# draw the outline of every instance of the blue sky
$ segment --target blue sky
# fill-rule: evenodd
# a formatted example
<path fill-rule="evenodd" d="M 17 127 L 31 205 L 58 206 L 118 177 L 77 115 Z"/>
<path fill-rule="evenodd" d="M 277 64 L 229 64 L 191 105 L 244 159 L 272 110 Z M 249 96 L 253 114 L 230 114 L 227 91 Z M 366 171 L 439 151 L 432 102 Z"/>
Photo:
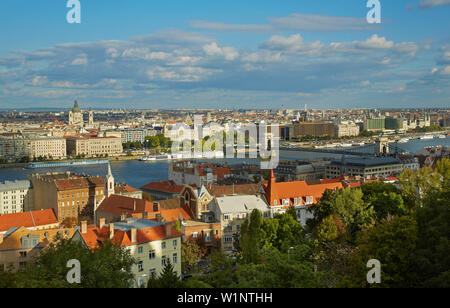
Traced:
<path fill-rule="evenodd" d="M 67 24 L 66 0 L 2 0 L 0 14 L 0 108 L 65 107 L 77 98 L 82 107 L 177 108 L 298 108 L 306 104 L 313 108 L 370 107 L 448 107 L 450 95 L 450 0 L 381 0 L 382 25 L 368 24 L 365 17 L 368 11 L 365 0 L 330 1 L 326 0 L 280 0 L 203 1 L 81 0 L 81 24 Z"/>

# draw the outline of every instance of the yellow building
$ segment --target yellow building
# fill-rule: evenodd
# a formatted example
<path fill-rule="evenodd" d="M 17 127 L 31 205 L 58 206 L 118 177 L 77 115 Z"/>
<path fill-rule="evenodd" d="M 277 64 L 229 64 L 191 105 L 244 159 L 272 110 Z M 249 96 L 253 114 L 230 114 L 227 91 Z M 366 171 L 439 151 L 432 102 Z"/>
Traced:
<path fill-rule="evenodd" d="M 11 269 L 13 272 L 24 268 L 28 262 L 30 262 L 39 255 L 42 249 L 48 246 L 48 244 L 55 240 L 58 235 L 63 238 L 71 238 L 74 233 L 74 228 L 41 230 L 30 230 L 24 227 L 18 227 L 20 228 L 12 229 L 4 234 L 0 234 L 0 271 Z"/>
<path fill-rule="evenodd" d="M 107 156 L 116 156 L 122 154 L 123 150 L 121 138 L 113 137 L 103 137 L 81 136 L 75 136 L 67 138 L 67 151 L 68 155 L 85 155 L 86 157 Z"/>
<path fill-rule="evenodd" d="M 173 264 L 175 273 L 180 276 L 181 274 L 181 253 L 182 233 L 178 232 L 172 228 L 171 224 L 146 219 L 128 218 L 122 221 L 108 224 L 105 223 L 105 219 L 101 219 L 98 227 L 89 229 L 86 222 L 82 222 L 80 230 L 76 232 L 73 238 L 75 240 L 81 240 L 85 245 L 91 249 L 98 247 L 105 240 L 111 240 L 115 245 L 126 248 L 130 251 L 131 255 L 137 262 L 133 267 L 132 271 L 135 278 L 136 287 L 144 286 L 150 277 L 159 277 L 168 259 Z"/>

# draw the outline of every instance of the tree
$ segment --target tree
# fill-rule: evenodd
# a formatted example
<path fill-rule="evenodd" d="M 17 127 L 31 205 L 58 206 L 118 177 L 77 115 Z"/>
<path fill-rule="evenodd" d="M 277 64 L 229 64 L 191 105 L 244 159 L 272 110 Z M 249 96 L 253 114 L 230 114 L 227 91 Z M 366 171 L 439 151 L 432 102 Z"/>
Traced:
<path fill-rule="evenodd" d="M 419 287 L 431 287 L 450 288 L 450 232 L 450 189 L 448 185 L 444 191 L 428 197 L 424 201 L 424 206 L 418 209 L 414 215 L 417 221 L 418 227 L 418 238 L 417 249 L 413 252 L 414 264 L 414 273 Z"/>
<path fill-rule="evenodd" d="M 147 287 L 150 288 L 180 288 L 182 285 L 180 278 L 175 274 L 173 265 L 170 261 L 170 259 L 167 259 L 164 267 L 162 272 L 158 278 L 156 279 L 152 277 L 148 280 Z"/>
<path fill-rule="evenodd" d="M 418 170 L 405 169 L 399 176 L 399 183 L 401 188 L 402 194 L 408 213 L 412 213 L 418 207 L 422 206 L 423 202 L 427 195 L 431 195 L 441 190 L 441 189 L 445 183 L 443 178 L 439 171 L 429 167 L 425 167 Z M 447 162 L 444 161 L 441 168 L 445 170 Z"/>
<path fill-rule="evenodd" d="M 238 280 L 235 263 L 230 257 L 226 255 L 219 251 L 217 251 L 209 256 L 209 261 L 211 269 L 209 273 L 200 278 L 203 282 L 210 286 L 214 288 L 230 288 L 235 287 Z"/>
<path fill-rule="evenodd" d="M 391 218 L 387 219 L 373 228 L 363 232 L 357 242 L 357 248 L 353 254 L 349 257 L 349 274 L 344 277 L 341 286 L 348 287 L 410 287 L 414 285 L 414 281 L 411 275 L 413 268 L 413 263 L 411 257 L 416 249 L 418 237 L 417 222 L 410 216 L 403 216 L 405 217 Z M 381 266 L 381 284 L 370 285 L 367 281 L 366 277 L 368 271 L 367 262 L 372 259 L 380 260 Z"/>
<path fill-rule="evenodd" d="M 310 246 L 306 244 L 302 244 L 294 247 L 288 252 L 282 252 L 275 248 L 268 248 L 263 250 L 262 254 L 264 262 L 257 264 L 249 264 L 239 265 L 237 271 L 237 287 L 242 288 L 304 288 L 325 287 L 327 284 L 326 273 L 315 271 L 315 266 L 313 260 L 313 251 Z"/>
<path fill-rule="evenodd" d="M 195 242 L 193 241 L 189 241 L 182 243 L 181 249 L 181 253 L 182 271 L 185 273 L 189 271 L 187 270 L 196 266 L 197 262 L 200 258 L 201 250 L 200 246 Z"/>
<path fill-rule="evenodd" d="M 309 228 L 314 231 L 322 222 L 325 218 L 336 215 L 344 225 L 349 239 L 352 239 L 358 231 L 369 227 L 372 223 L 375 213 L 371 205 L 366 205 L 363 200 L 363 194 L 361 189 L 346 188 L 334 191 L 326 190 L 319 202 L 311 208 L 314 212 L 314 219 L 308 222 Z"/>
<path fill-rule="evenodd" d="M 240 246 L 242 250 L 242 258 L 244 263 L 260 263 L 260 253 L 261 231 L 262 217 L 261 213 L 258 209 L 254 209 L 251 214 L 249 219 L 246 220 L 241 227 L 241 234 L 239 242 Z"/>
<path fill-rule="evenodd" d="M 54 243 L 49 244 L 49 246 L 41 252 L 40 256 L 32 263 L 28 265 L 24 271 L 19 273 L 17 279 L 17 286 L 20 288 L 127 288 L 134 286 L 134 277 L 130 269 L 135 263 L 128 250 L 114 245 L 108 241 L 104 242 L 102 246 L 93 250 L 88 249 L 82 242 L 74 241 L 66 239 L 57 238 Z M 81 284 L 69 284 L 65 278 L 69 270 L 66 263 L 72 259 L 79 260 L 81 265 Z"/>
<path fill-rule="evenodd" d="M 181 225 L 180 221 L 178 220 L 176 220 L 174 226 L 174 228 L 176 231 L 181 233 L 182 232 Z"/>

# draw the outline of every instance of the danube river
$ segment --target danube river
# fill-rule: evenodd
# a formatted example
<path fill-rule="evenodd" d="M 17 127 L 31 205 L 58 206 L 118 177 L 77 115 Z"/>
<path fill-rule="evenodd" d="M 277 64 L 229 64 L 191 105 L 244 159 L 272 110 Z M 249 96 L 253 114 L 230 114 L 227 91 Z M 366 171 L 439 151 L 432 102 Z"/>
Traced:
<path fill-rule="evenodd" d="M 167 180 L 168 176 L 168 168 L 169 162 L 162 161 L 160 162 L 144 162 L 133 160 L 131 161 L 112 161 L 111 164 L 113 174 L 117 182 L 122 183 L 126 183 L 136 188 L 138 188 L 152 181 Z M 107 172 L 107 165 L 91 165 L 89 166 L 33 169 L 17 168 L 6 168 L 0 169 L 0 182 L 7 180 L 25 180 L 30 173 L 61 172 L 69 171 L 84 174 L 105 176 Z M 426 146 L 450 146 L 450 137 L 445 139 L 422 140 L 416 139 L 411 140 L 407 143 L 398 146 L 413 153 Z M 340 158 L 341 155 L 301 152 L 288 152 L 281 151 L 280 156 L 281 159 L 301 160 L 308 160 L 322 158 Z M 244 162 L 249 162 L 252 160 L 234 159 L 219 159 L 208 161 L 213 162 L 226 162 L 229 164 L 238 164 Z"/>

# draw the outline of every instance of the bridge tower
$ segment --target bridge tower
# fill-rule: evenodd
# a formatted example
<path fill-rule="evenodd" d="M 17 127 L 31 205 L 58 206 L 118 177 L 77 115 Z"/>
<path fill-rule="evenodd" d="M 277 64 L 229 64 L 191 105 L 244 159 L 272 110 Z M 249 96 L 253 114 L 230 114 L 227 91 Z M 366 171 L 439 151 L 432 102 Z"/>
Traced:
<path fill-rule="evenodd" d="M 388 138 L 384 137 L 380 137 L 376 139 L 375 144 L 375 154 L 378 156 L 385 155 L 389 154 L 389 142 Z"/>

